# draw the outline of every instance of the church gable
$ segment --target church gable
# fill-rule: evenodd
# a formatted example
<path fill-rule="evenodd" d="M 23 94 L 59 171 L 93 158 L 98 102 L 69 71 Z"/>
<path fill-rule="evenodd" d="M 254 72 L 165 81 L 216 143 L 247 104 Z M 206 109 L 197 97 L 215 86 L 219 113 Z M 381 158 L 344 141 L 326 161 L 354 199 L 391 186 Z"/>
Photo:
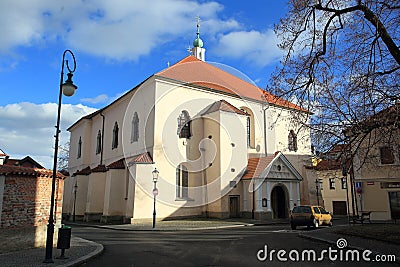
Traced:
<path fill-rule="evenodd" d="M 241 179 L 247 180 L 255 178 L 259 178 L 269 180 L 275 180 L 286 181 L 290 180 L 295 181 L 299 181 L 303 180 L 302 176 L 298 172 L 281 152 L 280 152 L 274 156 L 263 157 L 257 158 L 250 158 L 248 161 L 247 172 Z"/>

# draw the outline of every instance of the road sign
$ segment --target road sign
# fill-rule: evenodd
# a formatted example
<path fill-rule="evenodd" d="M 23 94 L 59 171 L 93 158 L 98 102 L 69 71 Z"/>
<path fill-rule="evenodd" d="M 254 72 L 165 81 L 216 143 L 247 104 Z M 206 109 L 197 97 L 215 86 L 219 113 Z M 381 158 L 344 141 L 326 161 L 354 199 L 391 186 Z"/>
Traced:
<path fill-rule="evenodd" d="M 357 188 L 361 188 L 362 187 L 362 183 L 360 182 L 355 182 L 355 187 Z"/>

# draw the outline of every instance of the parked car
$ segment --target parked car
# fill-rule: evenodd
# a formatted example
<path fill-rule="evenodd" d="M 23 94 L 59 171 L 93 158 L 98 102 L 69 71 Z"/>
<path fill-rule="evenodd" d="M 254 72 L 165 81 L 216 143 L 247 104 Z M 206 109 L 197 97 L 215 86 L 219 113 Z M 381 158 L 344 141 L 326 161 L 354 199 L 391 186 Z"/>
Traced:
<path fill-rule="evenodd" d="M 291 228 L 295 230 L 297 226 L 303 226 L 312 227 L 316 228 L 322 225 L 332 226 L 332 218 L 331 214 L 322 207 L 318 206 L 303 205 L 294 207 L 291 213 L 290 218 Z"/>

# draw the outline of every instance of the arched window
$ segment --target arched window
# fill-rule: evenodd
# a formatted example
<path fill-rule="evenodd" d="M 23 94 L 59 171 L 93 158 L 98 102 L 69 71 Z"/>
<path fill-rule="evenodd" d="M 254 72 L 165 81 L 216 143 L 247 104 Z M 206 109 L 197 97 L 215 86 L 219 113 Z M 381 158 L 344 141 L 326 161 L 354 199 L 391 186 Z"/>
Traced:
<path fill-rule="evenodd" d="M 188 173 L 187 168 L 183 165 L 181 164 L 177 167 L 176 172 L 176 197 L 179 198 L 188 198 L 188 184 L 189 186 L 188 179 Z"/>
<path fill-rule="evenodd" d="M 132 122 L 131 137 L 131 143 L 136 142 L 138 141 L 139 137 L 139 120 L 137 112 L 135 112 L 133 116 Z"/>
<path fill-rule="evenodd" d="M 295 151 L 295 153 L 298 149 L 297 142 L 297 136 L 293 130 L 290 130 L 288 137 L 288 145 L 289 151 Z"/>
<path fill-rule="evenodd" d="M 96 153 L 97 154 L 99 154 L 101 151 L 101 146 L 102 140 L 101 136 L 101 132 L 99 129 L 97 137 Z"/>
<path fill-rule="evenodd" d="M 187 139 L 191 137 L 191 122 L 190 117 L 187 111 L 184 110 L 179 116 L 177 120 L 178 120 L 178 132 L 179 138 L 187 138 Z"/>
<path fill-rule="evenodd" d="M 78 159 L 81 158 L 82 143 L 81 136 L 80 137 L 78 142 L 78 146 L 77 157 Z"/>
<path fill-rule="evenodd" d="M 119 129 L 118 124 L 119 123 L 115 122 L 113 132 L 112 147 L 112 149 L 114 149 L 118 147 L 118 137 Z"/>
<path fill-rule="evenodd" d="M 251 136 L 251 121 L 250 116 L 247 116 L 246 128 L 247 130 L 247 147 L 250 148 Z"/>
<path fill-rule="evenodd" d="M 241 107 L 241 110 L 246 113 L 247 113 L 246 124 L 246 137 L 247 147 L 250 148 L 255 148 L 255 136 L 254 117 L 253 113 L 249 108 L 245 107 Z"/>

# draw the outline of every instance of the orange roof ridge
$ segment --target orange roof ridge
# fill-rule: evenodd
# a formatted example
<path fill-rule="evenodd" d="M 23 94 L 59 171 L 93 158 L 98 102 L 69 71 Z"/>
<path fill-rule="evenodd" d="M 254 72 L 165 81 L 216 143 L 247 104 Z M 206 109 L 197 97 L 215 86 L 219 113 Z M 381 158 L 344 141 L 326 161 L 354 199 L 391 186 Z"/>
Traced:
<path fill-rule="evenodd" d="M 291 102 L 273 94 L 255 85 L 211 64 L 198 59 L 191 55 L 184 58 L 173 65 L 155 74 L 155 75 L 186 83 L 190 85 L 197 85 L 221 92 L 269 103 L 286 108 L 309 112 L 309 111 Z"/>

